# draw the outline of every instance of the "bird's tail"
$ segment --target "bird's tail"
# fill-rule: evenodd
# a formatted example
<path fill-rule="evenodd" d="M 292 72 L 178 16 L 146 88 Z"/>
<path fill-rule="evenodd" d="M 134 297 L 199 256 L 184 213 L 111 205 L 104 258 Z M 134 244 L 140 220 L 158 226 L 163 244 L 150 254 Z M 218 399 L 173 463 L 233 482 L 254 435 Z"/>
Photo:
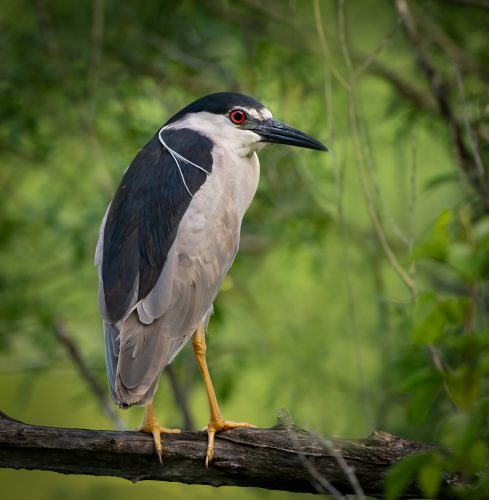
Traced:
<path fill-rule="evenodd" d="M 105 352 L 107 377 L 109 385 L 111 398 L 113 402 L 120 405 L 120 403 L 116 391 L 116 376 L 119 353 L 120 348 L 119 343 L 119 330 L 113 325 L 104 321 Z"/>
<path fill-rule="evenodd" d="M 160 326 L 159 319 L 148 325 L 140 322 L 135 311 L 124 321 L 119 339 L 121 343 L 115 378 L 115 389 L 119 406 L 143 405 L 151 401 L 157 388 L 162 370 L 169 364 L 178 351 L 184 344 L 188 337 L 178 338 L 173 337 L 170 332 Z"/>

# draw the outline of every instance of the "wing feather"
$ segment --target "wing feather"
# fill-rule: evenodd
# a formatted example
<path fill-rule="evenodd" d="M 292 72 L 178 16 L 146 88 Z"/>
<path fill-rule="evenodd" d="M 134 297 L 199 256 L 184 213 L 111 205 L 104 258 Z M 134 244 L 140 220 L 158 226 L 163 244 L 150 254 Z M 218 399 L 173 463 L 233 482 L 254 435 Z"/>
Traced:
<path fill-rule="evenodd" d="M 112 323 L 118 322 L 128 314 L 136 302 L 146 297 L 154 287 L 161 273 L 169 251 L 175 239 L 180 222 L 189 206 L 191 200 L 172 157 L 162 146 L 156 134 L 140 151 L 125 173 L 107 212 L 103 232 L 100 236 L 101 271 L 103 294 L 103 304 L 107 319 Z M 164 131 L 165 142 L 184 156 L 210 172 L 212 168 L 212 142 L 199 133 L 186 129 Z M 206 173 L 182 161 L 180 166 L 188 187 L 194 195 L 206 180 Z"/>
<path fill-rule="evenodd" d="M 112 400 L 117 403 L 118 399 L 116 389 L 116 379 L 117 365 L 119 353 L 119 330 L 114 326 L 104 321 L 104 328 L 105 350 L 106 360 L 107 376 Z"/>
<path fill-rule="evenodd" d="M 209 317 L 213 303 L 223 279 L 232 263 L 238 247 L 239 231 L 239 223 L 235 211 L 224 206 L 216 218 L 195 232 L 195 221 L 190 220 L 191 212 L 183 218 L 175 244 L 175 260 L 171 277 L 167 283 L 171 285 L 171 299 L 166 311 L 150 324 L 144 324 L 135 310 L 124 322 L 120 333 L 121 351 L 117 367 L 116 384 L 118 396 L 125 404 L 144 404 L 152 399 L 161 371 L 170 363 L 191 337 L 199 323 Z M 158 292 L 155 287 L 151 299 L 158 303 Z M 192 213 L 199 211 L 205 214 L 206 210 L 197 206 Z M 211 228 L 217 225 L 220 229 L 217 236 Z M 214 237 L 210 238 L 205 235 L 211 230 Z M 164 296 L 168 296 L 168 290 L 161 289 Z M 212 203 L 218 205 L 219 201 Z M 226 225 L 220 225 L 225 221 Z"/>
<path fill-rule="evenodd" d="M 182 168 L 189 187 L 195 195 L 193 199 L 188 195 L 172 160 L 153 139 L 138 155 L 127 171 L 102 223 L 96 257 L 100 280 L 99 299 L 105 323 L 107 370 L 112 398 L 122 407 L 150 402 L 158 385 L 162 370 L 170 363 L 190 338 L 201 321 L 208 321 L 213 303 L 223 279 L 232 263 L 237 252 L 242 212 L 238 215 L 234 195 L 230 194 L 228 181 L 212 173 L 206 179 L 204 173 L 192 167 Z M 186 157 L 210 171 L 212 162 L 210 142 L 206 143 L 208 156 L 198 157 L 184 149 L 182 138 L 192 139 L 195 132 L 180 130 L 164 140 Z"/>

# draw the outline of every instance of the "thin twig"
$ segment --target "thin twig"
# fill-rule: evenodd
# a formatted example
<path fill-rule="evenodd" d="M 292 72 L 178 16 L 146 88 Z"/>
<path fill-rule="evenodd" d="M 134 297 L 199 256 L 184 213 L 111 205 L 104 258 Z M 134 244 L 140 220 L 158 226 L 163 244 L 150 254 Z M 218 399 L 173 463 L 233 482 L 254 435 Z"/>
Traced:
<path fill-rule="evenodd" d="M 327 494 L 335 499 L 340 500 L 345 500 L 345 497 L 341 495 L 337 489 L 323 476 L 322 476 L 312 464 L 302 453 L 298 452 L 299 459 L 301 463 L 311 476 L 314 480 L 313 484 L 315 488 L 317 488 L 318 493 L 323 494 Z"/>
<path fill-rule="evenodd" d="M 339 36 L 340 42 L 346 65 L 349 70 L 350 74 L 349 109 L 352 138 L 361 185 L 364 195 L 368 211 L 383 250 L 386 255 L 391 266 L 409 290 L 414 302 L 416 298 L 416 288 L 414 283 L 409 275 L 400 265 L 388 241 L 380 221 L 371 196 L 366 175 L 365 160 L 362 153 L 361 138 L 359 131 L 359 124 L 358 107 L 356 103 L 356 89 L 354 75 L 354 70 L 350 54 L 346 40 L 346 33 L 344 7 L 344 0 L 339 0 L 338 5 L 338 14 Z"/>
<path fill-rule="evenodd" d="M 89 99 L 85 108 L 85 114 L 84 118 L 86 127 L 91 128 L 96 110 L 96 92 L 99 80 L 99 72 L 102 53 L 105 21 L 105 0 L 93 0 L 92 11 L 91 42 L 91 52 L 90 56 L 91 62 L 88 78 Z"/>
<path fill-rule="evenodd" d="M 379 44 L 375 50 L 370 54 L 362 64 L 354 73 L 355 79 L 358 79 L 378 57 L 384 49 L 391 41 L 398 31 L 402 19 L 398 18 L 393 28 L 384 38 Z"/>
<path fill-rule="evenodd" d="M 446 371 L 443 364 L 439 350 L 433 345 L 429 345 L 428 348 L 433 364 L 435 368 L 443 377 L 443 385 L 448 397 L 454 408 L 457 408 L 457 405 L 451 393 L 451 391 L 446 379 Z"/>
<path fill-rule="evenodd" d="M 382 248 L 387 257 L 392 268 L 404 283 L 410 292 L 414 302 L 417 294 L 415 285 L 411 278 L 402 267 L 399 263 L 388 241 L 374 206 L 368 186 L 365 170 L 364 160 L 361 154 L 361 146 L 359 143 L 356 110 L 353 95 L 350 101 L 350 117 L 352 125 L 353 139 L 357 163 L 359 170 L 362 189 L 366 200 L 367 208 L 369 213 Z"/>
<path fill-rule="evenodd" d="M 92 64 L 96 69 L 99 65 L 102 49 L 105 20 L 105 0 L 93 0 L 92 21 L 92 29 L 91 33 L 92 43 L 92 50 L 91 54 Z"/>
<path fill-rule="evenodd" d="M 465 93 L 461 73 L 458 65 L 454 63 L 458 91 L 460 98 L 460 106 L 461 106 L 463 122 L 472 152 L 473 157 L 478 170 L 480 179 L 484 179 L 486 175 L 486 171 L 480 152 L 476 137 L 474 136 L 472 128 L 470 124 L 465 97 Z"/>
<path fill-rule="evenodd" d="M 361 144 L 363 145 L 365 161 L 370 178 L 376 193 L 379 199 L 382 210 L 397 236 L 405 245 L 409 246 L 409 242 L 389 209 L 387 204 L 377 176 L 375 171 L 372 150 L 367 130 L 365 126 L 364 121 L 360 119 L 359 113 L 357 113 L 358 117 L 358 126 L 361 136 Z M 359 69 L 355 70 L 352 77 L 352 82 L 350 85 L 350 89 L 354 87 L 356 81 L 363 72 L 369 65 L 375 61 L 382 50 L 386 47 L 398 30 L 401 20 L 399 17 L 393 28 L 384 38 L 375 50 L 366 60 Z M 344 14 L 341 18 L 343 30 L 346 30 L 346 24 L 343 18 Z M 347 49 L 349 59 L 351 59 L 350 50 Z M 353 63 L 351 60 L 351 67 L 353 71 Z M 346 31 L 345 33 L 345 45 L 346 43 Z M 340 8 L 344 9 L 341 4 Z M 343 32 L 340 29 L 340 34 Z"/>
<path fill-rule="evenodd" d="M 344 169 L 338 165 L 338 160 L 335 145 L 335 134 L 333 112 L 332 80 L 327 58 L 325 56 L 324 60 L 325 82 L 324 86 L 328 132 L 328 137 L 333 145 L 331 152 L 332 163 L 335 181 L 337 204 L 337 211 L 342 249 L 342 266 L 344 270 L 344 275 L 347 297 L 351 333 L 354 341 L 357 374 L 363 400 L 365 411 L 365 415 L 368 420 L 370 429 L 375 427 L 374 414 L 371 399 L 364 371 L 364 366 L 363 355 L 361 347 L 361 340 L 353 291 L 349 269 L 350 269 L 349 248 L 349 236 L 343 210 L 343 177 Z M 318 8 L 315 12 L 317 23 L 322 26 L 321 12 Z M 318 36 L 323 38 L 325 44 L 328 45 L 326 37 L 324 33 L 318 29 Z"/>
<path fill-rule="evenodd" d="M 462 170 L 465 172 L 473 187 L 480 197 L 485 212 L 489 212 L 489 187 L 485 178 L 480 176 L 479 170 L 465 144 L 463 137 L 462 128 L 455 115 L 453 110 L 445 87 L 442 83 L 440 76 L 429 56 L 424 43 L 417 29 L 415 21 L 411 13 L 407 0 L 395 0 L 396 7 L 405 27 L 407 35 L 417 52 L 417 57 L 421 69 L 425 75 L 430 87 L 432 93 L 437 103 L 439 113 L 446 123 L 450 132 L 453 154 Z"/>
<path fill-rule="evenodd" d="M 343 57 L 350 74 L 349 81 L 350 86 L 355 80 L 355 74 L 354 69 L 347 42 L 346 27 L 346 23 L 344 5 L 344 0 L 338 0 L 337 9 L 337 13 L 340 45 L 343 55 Z"/>
<path fill-rule="evenodd" d="M 113 424 L 119 430 L 124 430 L 127 428 L 122 419 L 118 416 L 109 400 L 107 399 L 106 394 L 90 371 L 74 341 L 68 333 L 61 320 L 57 320 L 53 325 L 53 329 L 55 336 L 65 348 L 75 366 L 76 366 L 82 378 L 87 385 L 90 391 L 95 397 L 103 411 Z"/>
<path fill-rule="evenodd" d="M 182 387 L 179 383 L 176 376 L 174 371 L 172 365 L 168 365 L 165 369 L 165 372 L 169 380 L 173 395 L 175 403 L 179 410 L 181 414 L 183 423 L 183 428 L 186 430 L 191 430 L 195 428 L 193 422 L 193 421 L 188 405 L 187 398 L 185 392 Z"/>
<path fill-rule="evenodd" d="M 59 44 L 54 29 L 51 15 L 47 6 L 45 0 L 34 0 L 34 10 L 42 33 L 46 41 L 47 48 L 50 58 L 57 60 L 59 57 Z"/>
<path fill-rule="evenodd" d="M 412 146 L 411 151 L 412 155 L 411 162 L 410 191 L 409 208 L 408 212 L 409 218 L 409 241 L 408 250 L 410 259 L 412 259 L 410 269 L 412 279 L 415 283 L 416 271 L 416 265 L 415 261 L 412 257 L 413 250 L 416 239 L 416 214 L 417 192 L 416 188 L 417 180 L 417 142 L 415 132 L 412 133 Z"/>
<path fill-rule="evenodd" d="M 319 0 L 314 0 L 314 12 L 316 28 L 324 58 L 327 60 L 333 74 L 341 85 L 346 89 L 349 89 L 349 83 L 345 80 L 336 66 L 333 59 L 326 36 L 324 32 L 322 19 Z"/>
<path fill-rule="evenodd" d="M 311 483 L 318 493 L 331 495 L 336 500 L 345 500 L 345 498 L 338 489 L 333 486 L 317 469 L 305 454 L 294 430 L 290 428 L 289 434 L 290 438 L 293 443 L 300 461 L 304 468 L 310 475 L 313 480 Z"/>
<path fill-rule="evenodd" d="M 486 67 L 478 63 L 473 61 L 473 54 L 467 51 L 463 51 L 458 45 L 456 41 L 431 17 L 426 12 L 427 9 L 422 9 L 413 7 L 416 17 L 423 26 L 425 35 L 435 44 L 443 50 L 449 59 L 455 62 L 466 72 L 476 73 L 486 79 L 489 74 Z"/>
<path fill-rule="evenodd" d="M 360 143 L 363 147 L 363 154 L 369 177 L 374 189 L 374 192 L 377 196 L 380 202 L 380 207 L 388 222 L 392 228 L 395 234 L 404 245 L 409 246 L 409 241 L 392 214 L 388 206 L 382 189 L 374 167 L 374 163 L 372 149 L 370 145 L 370 141 L 364 119 L 361 119 L 359 112 L 356 111 L 358 127 L 360 134 Z"/>
<path fill-rule="evenodd" d="M 361 486 L 355 473 L 355 469 L 347 463 L 340 451 L 339 451 L 333 446 L 332 442 L 317 435 L 316 435 L 319 440 L 334 457 L 343 472 L 351 485 L 354 492 L 358 500 L 366 500 L 365 494 Z"/>
<path fill-rule="evenodd" d="M 374 60 L 369 66 L 368 71 L 373 74 L 381 77 L 388 82 L 403 96 L 415 105 L 415 107 L 432 114 L 437 112 L 437 107 L 432 95 L 415 86 L 412 82 L 405 79 L 398 73 L 392 70 L 392 69 L 376 60 Z"/>

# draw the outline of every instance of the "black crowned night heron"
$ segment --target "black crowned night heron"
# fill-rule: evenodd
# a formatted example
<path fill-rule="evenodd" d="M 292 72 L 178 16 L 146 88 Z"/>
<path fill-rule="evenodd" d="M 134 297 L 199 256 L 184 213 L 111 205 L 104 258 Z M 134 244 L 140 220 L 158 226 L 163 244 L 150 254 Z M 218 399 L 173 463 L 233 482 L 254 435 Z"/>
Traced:
<path fill-rule="evenodd" d="M 99 276 L 99 305 L 103 317 L 107 371 L 111 397 L 122 409 L 136 404 L 147 406 L 141 431 L 152 433 L 160 463 L 162 454 L 161 433 L 180 431 L 161 427 L 154 416 L 152 402 L 162 371 L 192 337 L 194 352 L 203 377 L 210 408 L 206 465 L 214 455 L 214 436 L 217 431 L 252 425 L 224 420 L 220 412 L 206 362 L 205 332 L 219 288 L 237 253 L 242 219 L 256 192 L 260 167 L 256 152 L 267 143 L 278 143 L 325 151 L 325 147 L 317 140 L 272 118 L 271 112 L 253 98 L 236 93 L 216 93 L 197 100 L 174 115 L 139 152 L 126 171 L 102 222 L 95 258 Z"/>

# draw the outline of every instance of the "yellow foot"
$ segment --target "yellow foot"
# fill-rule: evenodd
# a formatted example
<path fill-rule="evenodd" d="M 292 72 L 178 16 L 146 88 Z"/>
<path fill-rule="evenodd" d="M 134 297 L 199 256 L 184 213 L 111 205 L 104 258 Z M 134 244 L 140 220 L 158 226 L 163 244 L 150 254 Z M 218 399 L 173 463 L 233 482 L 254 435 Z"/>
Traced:
<path fill-rule="evenodd" d="M 256 426 L 248 423 L 223 420 L 217 421 L 213 421 L 211 420 L 208 425 L 204 430 L 207 430 L 208 434 L 208 444 L 205 465 L 207 469 L 209 462 L 213 459 L 214 455 L 214 449 L 215 433 L 220 431 L 233 429 L 238 428 L 256 428 Z"/>
<path fill-rule="evenodd" d="M 139 432 L 143 432 L 148 433 L 153 435 L 154 444 L 156 453 L 158 457 L 160 464 L 162 464 L 162 454 L 161 433 L 166 433 L 173 434 L 182 432 L 180 429 L 173 429 L 160 426 L 156 420 L 152 422 L 145 422 L 141 427 L 137 429 Z"/>

